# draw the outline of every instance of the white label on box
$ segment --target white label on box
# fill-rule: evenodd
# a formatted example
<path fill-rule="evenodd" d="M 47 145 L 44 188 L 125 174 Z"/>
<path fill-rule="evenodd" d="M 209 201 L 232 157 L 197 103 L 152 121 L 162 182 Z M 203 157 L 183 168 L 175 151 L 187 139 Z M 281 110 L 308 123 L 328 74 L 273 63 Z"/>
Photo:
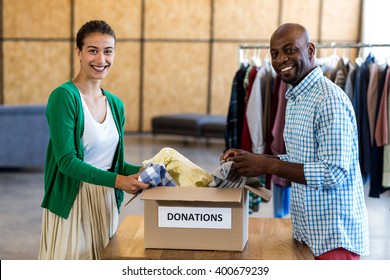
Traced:
<path fill-rule="evenodd" d="M 158 226 L 161 227 L 184 228 L 199 228 L 222 229 L 231 229 L 232 225 L 232 208 L 218 208 L 184 207 L 169 207 L 159 206 L 158 209 Z"/>

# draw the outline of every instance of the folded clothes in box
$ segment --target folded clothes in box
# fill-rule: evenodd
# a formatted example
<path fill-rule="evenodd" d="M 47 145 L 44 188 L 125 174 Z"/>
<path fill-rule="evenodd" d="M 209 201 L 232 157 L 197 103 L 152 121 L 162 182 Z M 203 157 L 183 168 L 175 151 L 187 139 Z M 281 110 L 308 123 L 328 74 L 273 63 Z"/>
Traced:
<path fill-rule="evenodd" d="M 257 179 L 243 177 L 231 169 L 231 163 L 223 163 L 212 173 L 208 173 L 191 162 L 172 148 L 165 148 L 153 159 L 143 162 L 147 166 L 153 168 L 153 164 L 165 166 L 173 181 L 177 182 L 177 187 L 156 186 L 143 191 L 141 198 L 144 202 L 144 248 L 186 249 L 243 251 L 248 239 L 248 191 L 252 192 L 269 202 L 273 194 L 262 186 Z M 159 168 L 157 174 L 148 177 L 154 177 L 164 173 Z"/>

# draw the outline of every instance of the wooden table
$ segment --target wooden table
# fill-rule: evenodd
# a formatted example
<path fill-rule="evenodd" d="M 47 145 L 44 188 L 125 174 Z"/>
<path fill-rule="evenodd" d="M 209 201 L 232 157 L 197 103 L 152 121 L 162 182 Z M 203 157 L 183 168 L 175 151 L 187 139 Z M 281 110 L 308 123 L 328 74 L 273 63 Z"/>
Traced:
<path fill-rule="evenodd" d="M 229 259 L 246 260 L 303 260 L 314 259 L 310 250 L 307 246 L 296 241 L 291 235 L 291 219 L 262 218 L 249 218 L 249 225 L 248 242 L 243 252 L 217 251 L 189 250 L 157 249 L 144 249 L 144 221 L 143 216 L 129 216 L 124 219 L 117 232 L 102 253 L 102 259 L 113 259 L 117 260 L 130 259 L 145 259 L 160 260 L 165 259 L 200 260 L 204 259 L 213 260 L 225 260 Z"/>

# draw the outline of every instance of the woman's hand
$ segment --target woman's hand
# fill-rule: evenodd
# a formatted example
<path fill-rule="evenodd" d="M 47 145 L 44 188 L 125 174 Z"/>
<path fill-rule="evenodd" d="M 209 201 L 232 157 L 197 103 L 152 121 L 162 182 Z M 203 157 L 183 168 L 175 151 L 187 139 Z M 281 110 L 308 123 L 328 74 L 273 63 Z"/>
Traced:
<path fill-rule="evenodd" d="M 116 178 L 115 185 L 115 187 L 122 190 L 127 193 L 131 194 L 135 194 L 147 188 L 149 185 L 145 183 L 141 182 L 138 181 L 139 174 L 135 174 L 127 176 L 120 175 L 118 174 Z"/>

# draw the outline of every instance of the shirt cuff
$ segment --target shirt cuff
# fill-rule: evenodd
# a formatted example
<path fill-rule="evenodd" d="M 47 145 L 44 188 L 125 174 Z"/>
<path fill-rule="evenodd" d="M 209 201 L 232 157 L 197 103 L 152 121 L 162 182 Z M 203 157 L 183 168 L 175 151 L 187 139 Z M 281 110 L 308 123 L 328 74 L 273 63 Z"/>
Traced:
<path fill-rule="evenodd" d="M 325 173 L 325 167 L 320 163 L 305 163 L 304 166 L 304 174 L 307 184 L 307 186 L 313 188 L 317 190 L 321 190 L 323 188 L 323 184 Z"/>
<path fill-rule="evenodd" d="M 282 155 L 277 155 L 280 160 L 284 161 L 288 161 L 288 157 L 289 159 L 288 155 L 284 154 Z"/>

